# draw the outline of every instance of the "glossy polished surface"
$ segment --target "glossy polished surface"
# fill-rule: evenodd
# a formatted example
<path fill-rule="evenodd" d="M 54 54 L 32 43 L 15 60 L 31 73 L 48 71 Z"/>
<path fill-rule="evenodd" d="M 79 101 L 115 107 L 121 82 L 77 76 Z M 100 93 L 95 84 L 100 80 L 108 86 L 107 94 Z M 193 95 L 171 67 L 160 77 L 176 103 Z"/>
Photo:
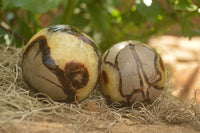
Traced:
<path fill-rule="evenodd" d="M 146 45 L 139 42 L 133 41 L 125 41 L 115 45 L 105 52 L 105 54 L 103 55 L 101 75 L 101 82 L 104 94 L 109 101 L 114 102 L 119 102 L 123 104 L 131 104 L 136 101 L 140 101 L 146 103 L 152 103 L 160 94 L 164 88 L 165 84 L 166 76 L 166 72 L 161 58 L 157 52 L 150 47 Z"/>
<path fill-rule="evenodd" d="M 29 87 L 38 92 L 44 93 L 50 96 L 53 100 L 58 101 L 65 101 L 70 103 L 76 100 L 81 101 L 86 98 L 89 94 L 96 86 L 100 71 L 100 62 L 101 64 L 100 53 L 96 45 L 93 40 L 83 33 L 82 33 L 77 29 L 71 26 L 67 25 L 59 25 L 45 28 L 31 38 L 26 47 L 23 54 L 22 66 L 23 74 L 25 80 Z"/>

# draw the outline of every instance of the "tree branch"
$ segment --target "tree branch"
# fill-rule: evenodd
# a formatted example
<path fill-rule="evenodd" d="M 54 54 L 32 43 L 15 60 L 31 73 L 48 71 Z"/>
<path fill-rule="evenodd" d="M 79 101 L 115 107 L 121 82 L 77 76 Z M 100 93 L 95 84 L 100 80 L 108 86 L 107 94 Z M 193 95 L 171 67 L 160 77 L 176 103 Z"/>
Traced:
<path fill-rule="evenodd" d="M 1 21 L 0 22 L 0 28 L 4 29 L 6 31 L 11 34 L 19 40 L 20 40 L 26 43 L 28 42 L 28 39 L 21 35 L 15 32 L 10 29 L 9 24 L 8 26 L 5 22 Z"/>

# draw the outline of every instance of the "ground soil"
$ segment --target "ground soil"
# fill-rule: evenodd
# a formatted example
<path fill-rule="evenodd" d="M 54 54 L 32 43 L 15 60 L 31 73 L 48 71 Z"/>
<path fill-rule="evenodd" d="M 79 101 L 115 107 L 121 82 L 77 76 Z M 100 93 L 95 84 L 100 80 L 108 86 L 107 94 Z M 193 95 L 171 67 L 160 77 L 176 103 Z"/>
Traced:
<path fill-rule="evenodd" d="M 33 133 L 87 133 L 103 133 L 106 131 L 102 129 L 88 129 L 83 127 L 79 129 L 75 128 L 73 124 L 67 124 L 44 122 L 28 122 L 28 123 L 26 121 L 18 123 L 11 127 L 6 129 L 6 130 L 1 129 L 0 132 L 1 133 L 11 132 L 14 133 L 28 133 L 26 132 Z M 121 133 L 198 133 L 200 132 L 193 129 L 193 128 L 187 125 L 146 125 L 142 124 L 134 125 L 122 124 L 124 125 L 115 124 L 117 125 L 113 125 L 111 129 L 108 131 L 106 132 Z"/>

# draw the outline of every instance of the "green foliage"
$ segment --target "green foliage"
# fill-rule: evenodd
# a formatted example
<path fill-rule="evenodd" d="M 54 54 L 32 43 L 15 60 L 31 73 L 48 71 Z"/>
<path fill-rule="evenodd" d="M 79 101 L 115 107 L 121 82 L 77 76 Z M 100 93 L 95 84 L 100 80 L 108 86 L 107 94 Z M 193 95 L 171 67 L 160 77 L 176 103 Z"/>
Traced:
<path fill-rule="evenodd" d="M 12 9 L 16 7 L 18 7 L 24 10 L 27 10 L 34 13 L 43 13 L 48 11 L 52 9 L 52 8 L 56 8 L 60 4 L 61 0 L 2 0 L 3 4 L 3 9 L 7 10 Z"/>
<path fill-rule="evenodd" d="M 174 8 L 176 10 L 181 10 L 185 11 L 183 10 L 189 11 L 193 11 L 197 10 L 198 7 L 194 4 L 193 3 L 192 1 L 188 0 L 176 0 Z"/>
<path fill-rule="evenodd" d="M 190 37 L 200 35 L 200 4 L 199 0 L 149 0 L 147 4 L 145 0 L 95 0 L 0 0 L 0 23 L 5 22 L 11 27 L 7 32 L 1 25 L 0 30 L 0 43 L 10 42 L 7 40 L 12 39 L 12 45 L 19 47 L 24 44 L 21 38 L 13 36 L 12 32 L 15 32 L 28 40 L 34 34 L 45 26 L 60 24 L 68 24 L 76 26 L 82 31 L 88 33 L 99 45 L 103 52 L 104 51 L 113 44 L 125 40 L 137 40 L 145 42 L 153 35 L 170 34 L 170 33 L 175 34 L 182 35 L 185 37 Z M 180 31 L 176 31 L 171 28 L 175 25 L 180 27 Z M 48 18 L 45 22 L 43 18 Z"/>
<path fill-rule="evenodd" d="M 153 23 L 157 20 L 157 17 L 161 10 L 161 8 L 158 2 L 154 0 L 154 2 L 153 0 L 151 6 L 146 6 L 144 2 L 143 4 L 143 0 L 136 0 L 136 9 L 142 16 L 143 17 L 147 19 L 149 21 Z"/>
<path fill-rule="evenodd" d="M 78 3 L 79 0 L 68 0 L 67 3 L 67 5 L 66 5 L 62 19 L 62 23 L 68 23 L 69 22 L 71 17 L 73 13 L 74 8 L 75 8 L 77 3 Z"/>
<path fill-rule="evenodd" d="M 92 20 L 96 26 L 98 26 L 100 30 L 106 34 L 108 34 L 108 33 L 110 29 L 110 24 L 109 22 L 107 13 L 101 4 L 97 3 L 90 3 L 86 6 L 88 7 L 88 11 L 90 15 Z"/>

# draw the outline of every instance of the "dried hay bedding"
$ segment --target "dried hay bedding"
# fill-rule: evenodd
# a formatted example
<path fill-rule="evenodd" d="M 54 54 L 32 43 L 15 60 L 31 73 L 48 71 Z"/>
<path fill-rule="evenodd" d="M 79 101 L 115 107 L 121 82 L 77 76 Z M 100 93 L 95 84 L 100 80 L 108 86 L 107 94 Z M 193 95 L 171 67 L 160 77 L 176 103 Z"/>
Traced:
<path fill-rule="evenodd" d="M 171 96 L 167 90 L 157 101 L 156 100 L 153 104 L 146 107 L 142 106 L 136 109 L 135 104 L 130 107 L 117 108 L 116 104 L 110 105 L 107 104 L 105 98 L 101 94 L 97 88 L 87 99 L 80 103 L 76 103 L 70 104 L 55 102 L 46 96 L 42 97 L 43 98 L 37 96 L 43 94 L 35 94 L 29 91 L 28 88 L 24 82 L 22 76 L 20 65 L 22 50 L 21 48 L 7 47 L 1 46 L 0 49 L 0 117 L 0 130 L 6 131 L 6 129 L 10 127 L 14 124 L 26 121 L 26 123 L 34 121 L 42 122 L 44 121 L 48 122 L 52 122 L 64 124 L 72 124 L 76 130 L 81 130 L 86 131 L 93 130 L 93 131 L 97 130 L 105 132 L 106 131 L 111 131 L 113 125 L 120 125 L 128 123 L 133 125 L 140 124 L 188 124 L 194 127 L 195 129 L 200 131 L 200 105 L 196 104 L 194 98 L 191 105 L 187 103 Z"/>

